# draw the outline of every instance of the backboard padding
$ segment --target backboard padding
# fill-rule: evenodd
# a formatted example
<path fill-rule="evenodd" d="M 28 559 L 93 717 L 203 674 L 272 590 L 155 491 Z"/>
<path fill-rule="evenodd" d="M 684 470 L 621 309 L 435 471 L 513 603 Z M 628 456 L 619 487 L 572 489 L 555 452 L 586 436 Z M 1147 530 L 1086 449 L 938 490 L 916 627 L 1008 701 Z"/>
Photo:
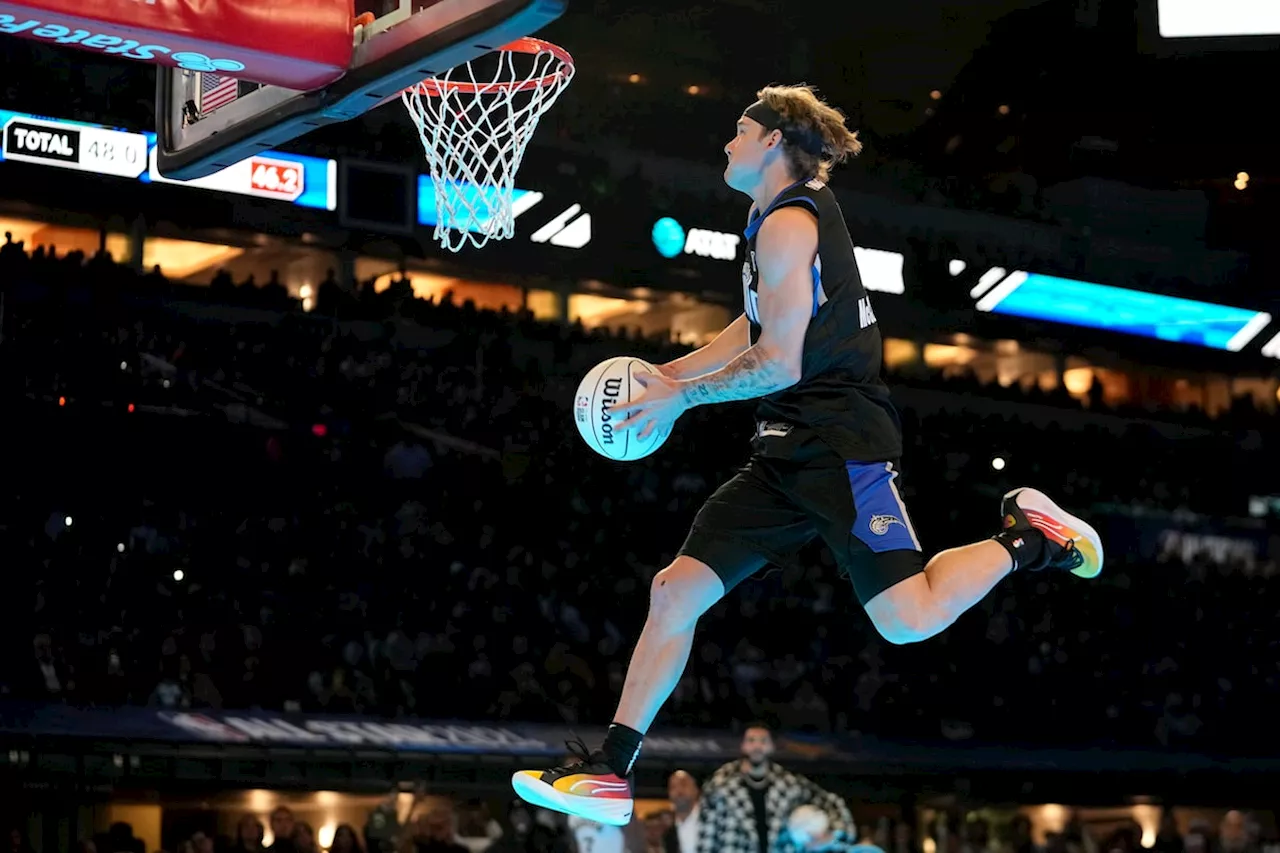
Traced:
<path fill-rule="evenodd" d="M 185 181 L 206 176 L 327 124 L 348 120 L 364 113 L 425 78 L 485 54 L 506 43 L 537 31 L 563 14 L 566 0 L 441 0 L 385 29 L 386 22 L 375 22 L 366 38 L 354 47 L 352 69 L 334 84 L 311 93 L 265 85 L 207 116 L 192 122 L 185 106 L 199 88 L 199 72 L 158 68 L 156 113 L 157 167 L 163 176 Z"/>

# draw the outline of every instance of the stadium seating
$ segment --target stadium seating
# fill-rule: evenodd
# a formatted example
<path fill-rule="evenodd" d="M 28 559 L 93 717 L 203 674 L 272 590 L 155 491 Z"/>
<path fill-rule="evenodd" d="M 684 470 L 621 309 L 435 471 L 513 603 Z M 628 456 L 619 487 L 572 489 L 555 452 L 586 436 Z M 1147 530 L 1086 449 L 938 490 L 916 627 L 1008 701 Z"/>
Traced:
<path fill-rule="evenodd" d="M 313 314 L 266 290 L 186 287 L 104 261 L 7 247 L 0 254 L 5 303 L 2 374 L 11 451 L 1 536 L 11 570 L 0 679 L 8 697 L 84 704 L 278 708 L 468 719 L 608 721 L 645 607 L 649 579 L 671 556 L 700 502 L 745 454 L 749 406 L 695 410 L 663 451 L 641 464 L 613 465 L 588 453 L 567 420 L 575 380 L 597 358 L 625 352 L 662 360 L 683 350 L 663 341 L 629 339 L 456 305 L 402 300 L 395 290 L 342 298 L 330 287 Z M 942 636 L 912 647 L 881 642 L 824 555 L 746 584 L 707 618 L 664 723 L 716 727 L 766 715 L 786 728 L 1047 744 L 1169 744 L 1258 750 L 1269 729 L 1258 716 L 1280 692 L 1268 594 L 1275 565 L 1263 560 L 1153 550 L 1117 521 L 1105 577 L 1094 583 L 1053 576 L 1013 576 Z M 1135 421 L 1117 430 L 1084 417 L 1076 400 L 915 374 L 894 385 L 903 402 L 922 391 L 952 402 L 930 409 L 905 404 L 904 493 L 929 551 L 992 534 L 1003 489 L 1031 482 L 1083 512 L 1124 519 L 1241 513 L 1253 480 L 1265 486 L 1266 464 L 1222 466 L 1222 459 L 1267 459 L 1257 412 L 1211 423 L 1173 411 L 1158 415 L 1173 432 Z M 1061 414 L 1053 427 L 1016 413 L 1032 403 Z M 975 406 L 980 401 L 1013 401 L 1012 415 Z"/>

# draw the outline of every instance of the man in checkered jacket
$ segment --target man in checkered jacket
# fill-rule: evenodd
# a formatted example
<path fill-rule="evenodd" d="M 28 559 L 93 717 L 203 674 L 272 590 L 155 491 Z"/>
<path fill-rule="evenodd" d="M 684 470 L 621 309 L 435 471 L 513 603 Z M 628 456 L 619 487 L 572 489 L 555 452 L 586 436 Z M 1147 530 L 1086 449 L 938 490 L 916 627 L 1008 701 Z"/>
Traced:
<path fill-rule="evenodd" d="M 792 853 L 799 850 L 786 830 L 788 819 L 797 808 L 808 804 L 821 810 L 828 818 L 830 831 L 843 837 L 853 837 L 854 827 L 851 813 L 841 798 L 824 790 L 808 779 L 785 769 L 771 760 L 774 748 L 771 732 L 764 725 L 754 724 L 744 732 L 741 749 L 742 757 L 719 768 L 703 787 L 701 822 L 697 853 Z"/>

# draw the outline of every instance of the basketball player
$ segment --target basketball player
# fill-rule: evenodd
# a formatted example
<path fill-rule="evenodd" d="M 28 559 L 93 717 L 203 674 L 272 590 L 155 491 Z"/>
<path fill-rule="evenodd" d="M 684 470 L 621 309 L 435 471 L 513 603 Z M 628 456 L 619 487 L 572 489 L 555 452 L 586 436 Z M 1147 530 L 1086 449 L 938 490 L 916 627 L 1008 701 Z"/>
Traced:
<path fill-rule="evenodd" d="M 743 273 L 745 310 L 713 342 L 660 368 L 661 375 L 637 377 L 646 390 L 613 414 L 628 417 L 614 429 L 666 430 L 690 407 L 758 398 L 751 461 L 706 501 L 675 561 L 655 576 L 648 617 L 632 657 L 618 708 L 601 749 L 570 766 L 514 774 L 513 785 L 520 796 L 537 805 L 601 821 L 628 822 L 633 807 L 630 776 L 645 733 L 685 669 L 697 619 L 739 583 L 770 563 L 789 563 L 808 541 L 820 536 L 830 548 L 874 626 L 892 644 L 916 643 L 940 633 L 1012 571 L 1066 571 L 1090 579 L 1101 572 L 1104 551 L 1096 531 L 1034 489 L 1020 488 L 1005 495 L 1000 506 L 1003 530 L 990 538 L 934 555 L 926 564 L 897 484 L 902 444 L 900 421 L 881 377 L 882 338 L 860 276 L 845 219 L 826 181 L 832 166 L 859 152 L 862 145 L 839 111 L 821 101 L 808 86 L 767 87 L 742 115 L 727 146 L 726 183 L 751 198 Z"/>

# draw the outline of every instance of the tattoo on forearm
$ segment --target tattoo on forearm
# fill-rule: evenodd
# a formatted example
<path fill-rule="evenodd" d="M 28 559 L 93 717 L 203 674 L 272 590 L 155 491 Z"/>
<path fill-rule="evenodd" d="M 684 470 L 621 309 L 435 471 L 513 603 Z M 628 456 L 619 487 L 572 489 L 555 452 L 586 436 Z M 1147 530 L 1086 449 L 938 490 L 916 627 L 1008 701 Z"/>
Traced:
<path fill-rule="evenodd" d="M 751 399 L 764 396 L 792 385 L 794 381 L 784 366 L 774 359 L 766 358 L 762 352 L 755 347 L 750 347 L 727 364 L 720 370 L 689 382 L 683 389 L 684 400 L 691 406 Z"/>

